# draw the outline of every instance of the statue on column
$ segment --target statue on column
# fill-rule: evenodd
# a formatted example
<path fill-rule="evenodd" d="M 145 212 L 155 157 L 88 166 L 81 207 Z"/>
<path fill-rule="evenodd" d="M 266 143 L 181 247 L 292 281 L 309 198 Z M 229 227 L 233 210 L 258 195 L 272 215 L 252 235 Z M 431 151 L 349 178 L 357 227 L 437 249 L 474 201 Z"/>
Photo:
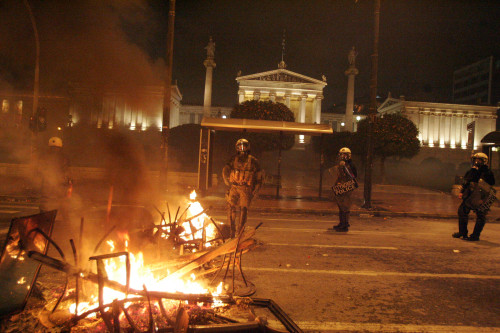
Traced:
<path fill-rule="evenodd" d="M 208 45 L 204 48 L 207 50 L 207 57 L 208 59 L 212 59 L 214 58 L 215 50 L 215 41 L 214 43 L 211 36 L 210 36 Z"/>
<path fill-rule="evenodd" d="M 353 46 L 348 55 L 348 61 L 350 66 L 354 67 L 355 65 L 355 60 L 358 54 L 356 51 L 354 46 Z"/>

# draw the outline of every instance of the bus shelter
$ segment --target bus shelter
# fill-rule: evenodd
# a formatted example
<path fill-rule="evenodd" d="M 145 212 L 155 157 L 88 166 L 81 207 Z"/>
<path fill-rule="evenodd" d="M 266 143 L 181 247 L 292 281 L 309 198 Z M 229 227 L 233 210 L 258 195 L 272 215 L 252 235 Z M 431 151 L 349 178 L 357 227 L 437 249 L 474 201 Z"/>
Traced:
<path fill-rule="evenodd" d="M 246 119 L 237 119 L 233 118 L 229 119 L 203 117 L 201 124 L 199 155 L 198 180 L 198 188 L 201 193 L 204 193 L 212 187 L 212 164 L 213 158 L 212 154 L 213 150 L 213 138 L 215 131 L 230 131 L 249 132 L 272 133 L 279 133 L 281 137 L 285 134 L 319 136 L 323 136 L 326 134 L 332 134 L 333 130 L 329 124 L 310 124 L 294 122 Z M 278 155 L 278 172 L 276 186 L 276 197 L 279 197 L 279 193 L 281 185 L 281 146 L 280 144 Z M 323 140 L 321 140 L 321 151 L 319 163 L 320 167 L 319 186 L 318 196 L 321 197 L 323 168 Z"/>

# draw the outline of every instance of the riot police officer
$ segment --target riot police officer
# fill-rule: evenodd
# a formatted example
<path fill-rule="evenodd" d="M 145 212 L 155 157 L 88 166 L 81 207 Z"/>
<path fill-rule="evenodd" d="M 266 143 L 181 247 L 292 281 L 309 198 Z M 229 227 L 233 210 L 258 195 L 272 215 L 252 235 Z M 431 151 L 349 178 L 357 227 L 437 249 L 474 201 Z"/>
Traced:
<path fill-rule="evenodd" d="M 332 188 L 335 200 L 338 206 L 339 212 L 339 224 L 338 224 L 332 228 L 338 232 L 347 232 L 350 225 L 349 222 L 350 210 L 352 203 L 352 191 L 358 187 L 356 177 L 357 179 L 357 170 L 351 158 L 351 149 L 344 147 L 339 150 L 338 157 L 339 163 L 328 170 L 333 177 L 333 182 L 334 186 Z"/>
<path fill-rule="evenodd" d="M 476 189 L 480 180 L 481 179 L 491 186 L 495 185 L 495 176 L 487 166 L 488 156 L 483 153 L 476 153 L 472 155 L 471 160 L 472 165 L 470 170 L 467 171 L 463 178 L 463 182 L 459 196 L 462 201 L 458 209 L 458 223 L 459 231 L 451 235 L 455 238 L 461 238 L 470 241 L 478 241 L 482 231 L 486 222 L 486 216 L 489 210 L 489 207 L 476 206 L 472 198 L 474 190 Z M 472 209 L 476 214 L 476 221 L 473 232 L 472 234 L 468 235 L 468 229 L 467 229 L 469 214 Z"/>
<path fill-rule="evenodd" d="M 52 237 L 65 252 L 71 250 L 67 241 L 69 235 L 73 235 L 75 231 L 71 222 L 70 203 L 70 199 L 72 191 L 72 182 L 69 165 L 69 160 L 63 151 L 63 143 L 61 139 L 57 137 L 50 137 L 47 149 L 40 157 L 38 164 L 38 173 L 41 183 L 40 193 L 41 195 L 39 208 L 40 212 L 57 210 L 55 225 Z"/>
<path fill-rule="evenodd" d="M 46 211 L 56 209 L 60 209 L 61 202 L 66 198 L 70 196 L 72 188 L 72 183 L 69 166 L 69 160 L 62 150 L 63 145 L 62 140 L 58 137 L 51 137 L 48 142 L 48 150 L 39 158 L 38 170 L 41 180 L 41 190 L 40 211 Z"/>
<path fill-rule="evenodd" d="M 232 238 L 242 230 L 246 222 L 248 210 L 252 199 L 258 192 L 262 184 L 262 174 L 260 166 L 257 159 L 250 154 L 250 143 L 245 139 L 239 139 L 236 143 L 235 147 L 237 152 L 228 162 L 224 167 L 222 173 L 225 184 L 230 187 L 226 194 L 226 198 L 228 205 L 228 217 L 231 227 L 231 236 Z M 238 206 L 240 210 L 238 226 L 236 228 L 236 217 Z"/>

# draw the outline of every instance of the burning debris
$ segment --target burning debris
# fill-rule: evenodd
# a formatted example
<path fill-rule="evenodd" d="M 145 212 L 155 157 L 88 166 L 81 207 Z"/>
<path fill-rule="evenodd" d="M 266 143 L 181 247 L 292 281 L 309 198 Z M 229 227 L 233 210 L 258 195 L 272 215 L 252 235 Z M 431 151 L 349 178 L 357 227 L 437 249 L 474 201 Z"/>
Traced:
<path fill-rule="evenodd" d="M 226 239 L 226 226 L 207 215 L 208 209 L 203 209 L 193 193 L 185 209 L 178 208 L 173 215 L 168 206 L 165 213 L 156 208 L 161 216 L 161 223 L 133 228 L 111 227 L 94 247 L 88 261 L 83 261 L 82 235 L 84 228 L 84 219 L 81 220 L 79 249 L 70 239 L 74 264 L 70 264 L 57 244 L 48 237 L 50 233 L 34 226 L 15 233 L 16 237 L 9 237 L 2 259 L 2 266 L 6 258 L 17 265 L 38 263 L 64 273 L 65 281 L 57 285 L 48 286 L 36 281 L 36 274 L 30 281 L 24 281 L 30 294 L 43 301 L 3 321 L 2 331 L 23 331 L 22 326 L 39 327 L 41 332 L 48 331 L 95 332 L 105 331 L 162 332 L 210 332 L 227 331 L 240 332 L 281 331 L 268 327 L 267 316 L 276 316 L 281 323 L 280 328 L 296 333 L 301 331 L 272 300 L 253 299 L 248 297 L 255 292 L 255 286 L 245 278 L 241 264 L 243 254 L 255 246 L 254 236 L 257 228 L 245 227 L 236 238 Z M 61 259 L 48 256 L 46 251 L 49 241 L 60 254 Z M 37 246 L 24 246 L 29 243 L 23 239 L 30 235 Z M 129 251 L 132 244 L 135 249 L 142 248 L 143 252 Z M 21 309 L 12 309 L 18 312 L 24 307 L 26 300 Z"/>

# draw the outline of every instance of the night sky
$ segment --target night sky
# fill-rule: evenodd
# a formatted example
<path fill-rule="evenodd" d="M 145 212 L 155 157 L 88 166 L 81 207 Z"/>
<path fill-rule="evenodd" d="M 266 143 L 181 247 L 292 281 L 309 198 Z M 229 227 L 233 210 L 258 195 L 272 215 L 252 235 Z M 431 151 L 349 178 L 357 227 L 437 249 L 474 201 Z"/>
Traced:
<path fill-rule="evenodd" d="M 283 32 L 286 40 L 284 59 L 289 70 L 317 79 L 325 75 L 328 84 L 324 91 L 323 110 L 329 109 L 335 104 L 345 104 L 347 80 L 343 72 L 348 68 L 347 55 L 353 45 L 359 51 L 356 63 L 360 73 L 356 78 L 356 99 L 368 100 L 371 63 L 370 56 L 373 50 L 373 0 L 262 0 L 246 1 L 176 0 L 173 75 L 183 96 L 182 104 L 203 104 L 206 46 L 211 35 L 216 45 L 212 105 L 233 106 L 237 101 L 236 74 L 240 71 L 245 75 L 276 69 L 281 60 Z M 97 1 L 29 0 L 37 23 L 41 48 L 41 91 L 64 92 L 69 81 L 102 86 L 112 86 L 134 95 L 136 85 L 161 83 L 163 79 L 168 5 L 168 0 L 135 1 L 129 0 Z M 500 6 L 497 1 L 481 0 L 381 0 L 378 93 L 384 97 L 389 91 L 394 96 L 405 95 L 406 99 L 451 102 L 453 70 L 500 52 Z M 0 3 L 0 87 L 30 90 L 32 85 L 34 60 L 34 37 L 28 14 L 23 2 L 18 0 L 5 0 Z"/>

